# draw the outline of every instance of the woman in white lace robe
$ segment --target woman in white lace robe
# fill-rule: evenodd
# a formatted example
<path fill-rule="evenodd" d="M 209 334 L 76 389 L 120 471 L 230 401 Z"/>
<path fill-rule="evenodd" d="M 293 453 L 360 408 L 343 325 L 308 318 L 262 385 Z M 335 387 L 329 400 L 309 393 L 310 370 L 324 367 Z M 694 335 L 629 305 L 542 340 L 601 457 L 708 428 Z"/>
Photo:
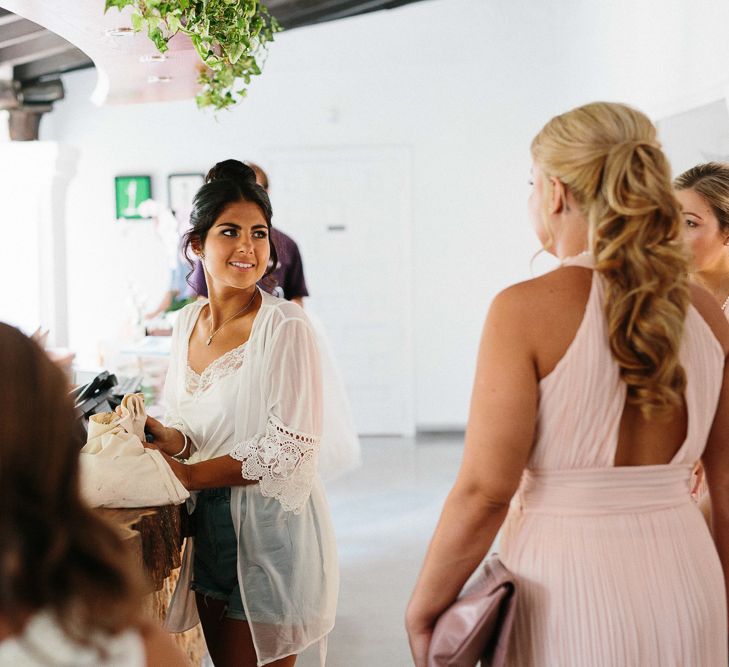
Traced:
<path fill-rule="evenodd" d="M 248 168 L 238 162 L 201 188 L 195 200 L 188 246 L 204 260 L 210 300 L 189 305 L 181 312 L 173 335 L 170 365 L 166 385 L 167 427 L 151 419 L 147 422 L 157 445 L 164 453 L 187 459 L 186 465 L 169 458 L 176 473 L 193 494 L 187 508 L 197 516 L 197 537 L 188 541 L 179 583 L 168 613 L 167 628 L 178 632 L 196 624 L 199 611 L 209 649 L 216 666 L 259 664 L 289 667 L 304 648 L 318 642 L 320 661 L 324 664 L 327 635 L 333 627 L 338 587 L 337 557 L 329 511 L 316 468 L 322 424 L 322 388 L 319 355 L 314 334 L 302 308 L 261 291 L 255 286 L 275 255 L 268 238 L 271 213 L 267 197 Z M 229 599 L 199 580 L 199 548 L 203 541 L 216 578 L 228 577 L 235 589 Z M 204 524 L 210 516 L 233 522 L 233 558 L 227 560 L 225 544 L 209 546 L 220 527 Z M 231 490 L 223 519 L 194 507 L 208 499 L 208 490 Z M 217 492 L 216 503 L 227 503 L 228 499 Z"/>

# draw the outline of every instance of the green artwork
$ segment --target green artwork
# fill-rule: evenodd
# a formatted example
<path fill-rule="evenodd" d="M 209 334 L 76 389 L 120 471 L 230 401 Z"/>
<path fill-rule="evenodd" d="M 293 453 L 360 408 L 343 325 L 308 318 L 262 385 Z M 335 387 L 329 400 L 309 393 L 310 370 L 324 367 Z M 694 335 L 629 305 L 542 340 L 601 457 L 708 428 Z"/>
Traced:
<path fill-rule="evenodd" d="M 151 180 L 150 176 L 120 176 L 115 178 L 116 208 L 116 215 L 117 219 L 140 219 L 143 217 L 139 213 L 138 208 L 141 203 L 151 198 Z"/>

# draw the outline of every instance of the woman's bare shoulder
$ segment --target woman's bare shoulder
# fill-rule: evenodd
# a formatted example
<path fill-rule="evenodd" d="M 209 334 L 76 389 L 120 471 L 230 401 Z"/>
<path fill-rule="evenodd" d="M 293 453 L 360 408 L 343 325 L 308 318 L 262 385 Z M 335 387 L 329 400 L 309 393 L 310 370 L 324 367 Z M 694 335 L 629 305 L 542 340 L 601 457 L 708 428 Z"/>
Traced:
<path fill-rule="evenodd" d="M 725 354 L 729 353 L 729 323 L 726 318 L 724 313 L 717 303 L 713 296 L 704 288 L 694 284 L 690 285 L 691 302 L 711 330 L 723 349 Z"/>
<path fill-rule="evenodd" d="M 592 270 L 580 267 L 561 267 L 542 276 L 513 285 L 497 295 L 492 304 L 489 317 L 509 335 L 518 336 L 535 360 L 535 367 L 539 378 L 545 377 L 551 371 L 566 352 L 575 336 L 584 316 L 592 282 Z"/>
<path fill-rule="evenodd" d="M 505 289 L 494 298 L 494 304 L 498 307 L 512 310 L 515 314 L 519 313 L 532 318 L 545 314 L 552 318 L 556 310 L 576 308 L 582 312 L 589 296 L 593 271 L 580 267 L 561 267 L 541 276 L 515 284 Z"/>

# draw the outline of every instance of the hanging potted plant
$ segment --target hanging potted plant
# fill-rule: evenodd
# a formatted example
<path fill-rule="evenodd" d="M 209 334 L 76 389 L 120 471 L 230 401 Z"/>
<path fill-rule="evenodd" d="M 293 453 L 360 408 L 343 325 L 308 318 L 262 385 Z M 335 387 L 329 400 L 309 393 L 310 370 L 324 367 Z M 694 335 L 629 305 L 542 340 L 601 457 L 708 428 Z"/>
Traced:
<path fill-rule="evenodd" d="M 278 22 L 258 0 L 105 0 L 105 12 L 114 7 L 120 10 L 128 6 L 134 8 L 131 17 L 133 29 L 138 32 L 146 27 L 148 36 L 162 54 L 167 50 L 169 40 L 180 31 L 189 36 L 203 64 L 199 79 L 201 90 L 195 98 L 199 107 L 211 107 L 217 110 L 228 108 L 242 99 L 253 76 L 259 75 L 268 45 L 281 28 Z"/>

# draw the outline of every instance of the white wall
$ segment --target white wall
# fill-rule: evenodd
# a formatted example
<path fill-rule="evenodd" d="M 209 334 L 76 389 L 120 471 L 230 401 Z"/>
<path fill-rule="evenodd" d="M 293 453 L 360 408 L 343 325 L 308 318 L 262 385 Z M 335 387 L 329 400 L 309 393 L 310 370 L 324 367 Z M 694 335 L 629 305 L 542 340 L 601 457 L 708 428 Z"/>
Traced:
<path fill-rule="evenodd" d="M 93 70 L 66 75 L 67 98 L 42 125 L 42 137 L 65 142 L 81 150 L 77 176 L 69 193 L 68 220 L 71 345 L 94 351 L 97 339 L 111 336 L 120 325 L 128 278 L 153 299 L 164 289 L 164 267 L 157 258 L 161 250 L 148 223 L 116 223 L 113 218 L 113 176 L 125 173 L 152 173 L 155 196 L 162 195 L 168 172 L 202 171 L 219 159 L 236 156 L 266 163 L 266 154 L 281 149 L 399 145 L 412 153 L 412 240 L 416 423 L 422 428 L 464 425 L 479 333 L 490 300 L 500 288 L 531 275 L 529 260 L 538 247 L 526 220 L 530 138 L 552 114 L 595 98 L 621 99 L 660 114 L 680 100 L 709 95 L 723 86 L 729 62 L 729 44 L 721 32 L 729 22 L 729 5 L 708 0 L 632 3 L 565 0 L 549 3 L 478 0 L 431 0 L 402 8 L 294 31 L 278 36 L 262 77 L 253 83 L 248 100 L 231 112 L 214 116 L 198 111 L 192 102 L 97 109 L 87 100 L 95 84 Z M 272 173 L 272 197 L 275 209 L 276 173 Z"/>
<path fill-rule="evenodd" d="M 676 175 L 697 164 L 711 160 L 729 161 L 729 112 L 726 99 L 721 99 L 705 105 L 698 106 L 688 111 L 664 118 L 659 123 L 659 131 L 673 168 Z"/>
<path fill-rule="evenodd" d="M 596 92 L 610 98 L 620 97 L 638 106 L 657 118 L 684 110 L 689 106 L 724 95 L 729 78 L 729 43 L 725 37 L 725 27 L 729 19 L 729 4 L 712 0 L 651 0 L 635 3 L 624 0 L 609 3 L 587 2 L 583 12 L 586 35 L 597 58 L 588 60 L 594 69 Z"/>

